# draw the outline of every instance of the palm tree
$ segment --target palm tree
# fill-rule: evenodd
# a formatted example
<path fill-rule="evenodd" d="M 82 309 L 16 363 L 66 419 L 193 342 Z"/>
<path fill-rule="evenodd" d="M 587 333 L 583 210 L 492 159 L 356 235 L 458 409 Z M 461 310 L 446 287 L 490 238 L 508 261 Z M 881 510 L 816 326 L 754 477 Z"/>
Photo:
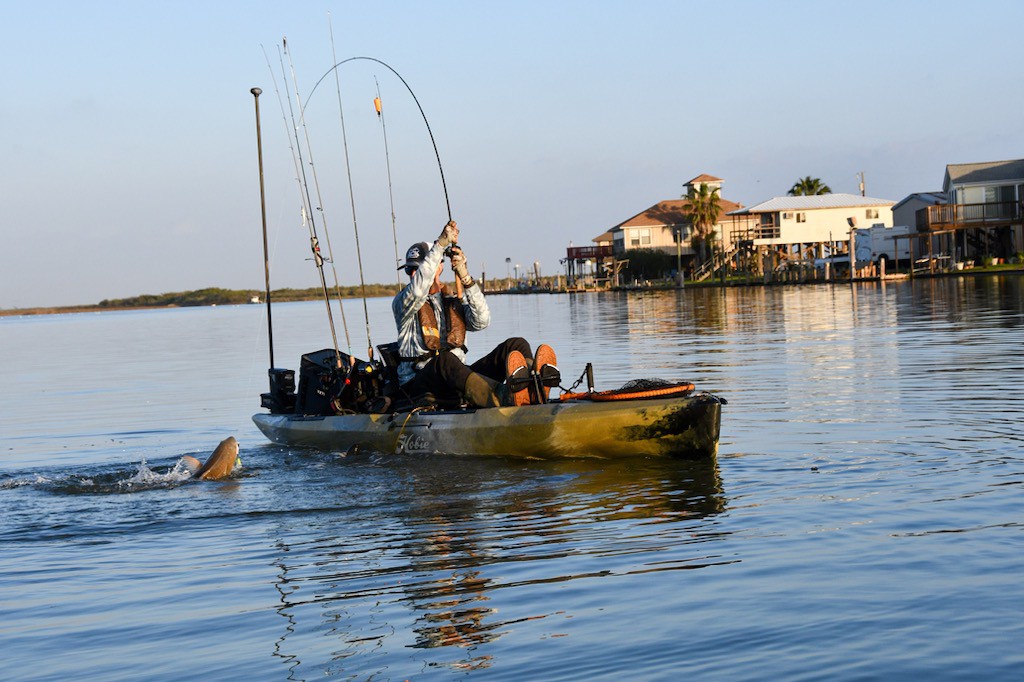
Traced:
<path fill-rule="evenodd" d="M 806 196 L 828 194 L 832 192 L 829 186 L 823 184 L 819 178 L 814 178 L 807 176 L 797 181 L 787 193 L 792 196 Z"/>
<path fill-rule="evenodd" d="M 689 203 L 687 213 L 693 229 L 693 234 L 691 240 L 693 246 L 698 255 L 698 260 L 703 264 L 707 259 L 707 245 L 712 233 L 713 227 L 718 221 L 721 211 L 719 192 L 719 187 L 712 188 L 705 184 L 701 184 L 698 189 L 691 191 L 686 197 Z"/>

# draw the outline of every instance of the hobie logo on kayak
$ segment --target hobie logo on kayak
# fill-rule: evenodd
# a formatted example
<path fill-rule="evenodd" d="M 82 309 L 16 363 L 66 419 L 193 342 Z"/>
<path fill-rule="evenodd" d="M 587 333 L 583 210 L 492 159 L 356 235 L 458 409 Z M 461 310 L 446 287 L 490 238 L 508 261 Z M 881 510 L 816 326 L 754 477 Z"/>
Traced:
<path fill-rule="evenodd" d="M 399 437 L 396 449 L 396 454 L 406 453 L 413 454 L 430 452 L 429 444 L 426 440 L 419 436 L 414 434 L 404 434 Z"/>

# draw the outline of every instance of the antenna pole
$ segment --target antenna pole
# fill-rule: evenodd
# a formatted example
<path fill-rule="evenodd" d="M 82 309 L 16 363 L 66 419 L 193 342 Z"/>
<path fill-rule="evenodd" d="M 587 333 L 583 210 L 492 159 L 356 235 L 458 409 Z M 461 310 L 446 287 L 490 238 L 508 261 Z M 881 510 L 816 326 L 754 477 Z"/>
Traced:
<path fill-rule="evenodd" d="M 255 87 L 250 90 L 254 97 L 255 109 L 257 144 L 262 223 L 263 246 L 265 261 L 265 285 L 268 328 L 268 334 L 270 369 L 274 368 L 273 338 L 272 323 L 269 254 L 267 232 L 267 223 L 262 148 L 259 101 L 259 97 L 262 92 L 261 88 Z"/>

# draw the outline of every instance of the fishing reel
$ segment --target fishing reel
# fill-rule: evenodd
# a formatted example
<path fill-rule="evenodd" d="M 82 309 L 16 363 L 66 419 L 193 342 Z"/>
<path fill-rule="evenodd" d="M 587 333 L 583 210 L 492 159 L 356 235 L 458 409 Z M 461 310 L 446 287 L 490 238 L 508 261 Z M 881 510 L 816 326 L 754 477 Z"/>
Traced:
<path fill-rule="evenodd" d="M 335 414 L 363 413 L 377 411 L 376 400 L 383 392 L 384 375 L 383 366 L 377 361 L 366 361 L 354 359 L 349 366 L 347 374 L 341 372 L 336 378 L 335 390 L 336 396 L 331 401 L 331 407 Z"/>
<path fill-rule="evenodd" d="M 297 414 L 328 416 L 338 414 L 364 413 L 370 411 L 368 404 L 383 393 L 384 375 L 383 367 L 379 361 L 363 361 L 331 348 L 303 355 L 300 364 L 299 386 L 295 410 Z"/>

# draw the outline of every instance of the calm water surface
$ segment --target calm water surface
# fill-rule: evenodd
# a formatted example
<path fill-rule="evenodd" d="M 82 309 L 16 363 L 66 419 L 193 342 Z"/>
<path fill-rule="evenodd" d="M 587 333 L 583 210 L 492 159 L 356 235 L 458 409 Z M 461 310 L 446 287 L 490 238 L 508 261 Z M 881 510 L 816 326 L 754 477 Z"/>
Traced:
<path fill-rule="evenodd" d="M 0 401 L 0 640 L 5 678 L 24 680 L 336 679 L 383 680 L 477 678 L 491 680 L 1021 679 L 1024 675 L 1024 277 L 1012 276 L 876 285 L 491 298 L 493 328 L 471 336 L 471 358 L 513 333 L 556 347 L 567 386 L 593 361 L 599 389 L 614 388 L 635 377 L 687 379 L 726 398 L 718 461 L 540 461 L 318 453 L 269 445 L 249 421 L 264 387 L 267 353 L 262 305 L 0 319 Z M 330 345 L 322 302 L 275 307 L 276 364 L 297 367 L 299 353 Z M 184 453 L 204 457 L 228 434 L 240 440 L 244 472 L 227 482 L 187 482 L 173 468 Z M 388 300 L 372 300 L 370 313 L 374 344 L 391 340 Z M 345 306 L 356 354 L 367 344 L 360 304 Z"/>

